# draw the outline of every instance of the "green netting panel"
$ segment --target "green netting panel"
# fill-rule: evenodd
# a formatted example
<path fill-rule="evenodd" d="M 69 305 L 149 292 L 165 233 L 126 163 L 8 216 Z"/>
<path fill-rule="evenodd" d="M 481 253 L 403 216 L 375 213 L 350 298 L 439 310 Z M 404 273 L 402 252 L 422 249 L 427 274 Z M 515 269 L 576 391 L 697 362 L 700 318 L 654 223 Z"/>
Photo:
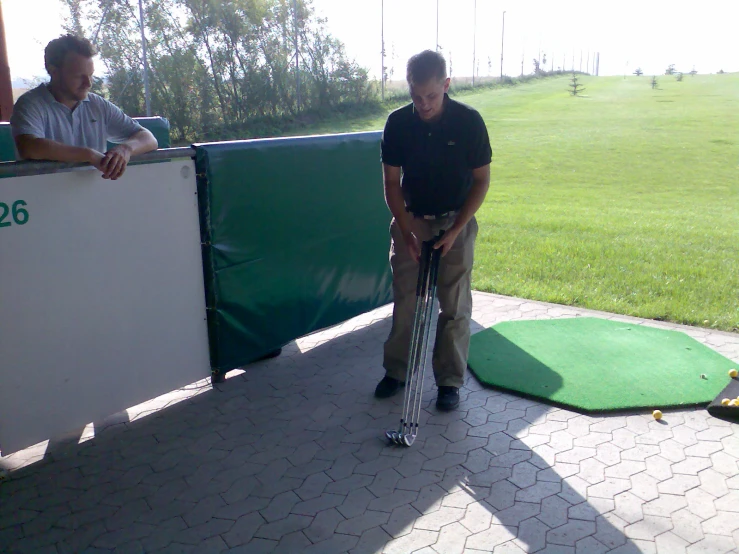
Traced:
<path fill-rule="evenodd" d="M 336 324 L 387 303 L 392 300 L 391 277 L 388 259 L 390 213 L 384 201 L 380 156 L 380 132 L 294 138 L 267 139 L 196 145 L 196 156 L 212 367 L 217 373 L 245 365 L 305 334 Z"/>

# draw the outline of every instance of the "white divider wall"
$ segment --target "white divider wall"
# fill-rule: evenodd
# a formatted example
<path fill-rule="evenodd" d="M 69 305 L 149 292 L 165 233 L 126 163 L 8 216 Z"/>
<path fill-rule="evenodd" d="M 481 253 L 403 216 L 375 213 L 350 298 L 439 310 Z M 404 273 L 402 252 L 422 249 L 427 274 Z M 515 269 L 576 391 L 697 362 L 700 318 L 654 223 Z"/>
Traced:
<path fill-rule="evenodd" d="M 103 180 L 97 170 L 87 168 L 51 174 L 0 179 L 0 450 L 5 455 L 79 427 L 210 375 L 194 162 L 190 158 L 130 166 L 118 181 Z"/>

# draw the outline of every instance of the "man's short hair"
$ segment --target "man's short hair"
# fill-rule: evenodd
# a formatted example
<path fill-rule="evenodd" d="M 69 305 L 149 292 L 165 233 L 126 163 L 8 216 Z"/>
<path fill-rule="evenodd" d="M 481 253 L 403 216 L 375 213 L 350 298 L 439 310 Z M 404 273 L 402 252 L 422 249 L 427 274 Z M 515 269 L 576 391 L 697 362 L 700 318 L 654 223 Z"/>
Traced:
<path fill-rule="evenodd" d="M 446 63 L 444 58 L 440 53 L 430 50 L 426 50 L 411 57 L 407 64 L 407 73 L 406 77 L 409 85 L 421 85 L 426 83 L 433 79 L 440 81 L 446 79 Z"/>
<path fill-rule="evenodd" d="M 87 58 L 92 58 L 95 54 L 94 48 L 90 41 L 85 38 L 67 34 L 53 40 L 49 42 L 45 49 L 45 66 L 48 73 L 51 66 L 61 68 L 67 53 L 73 52 Z"/>

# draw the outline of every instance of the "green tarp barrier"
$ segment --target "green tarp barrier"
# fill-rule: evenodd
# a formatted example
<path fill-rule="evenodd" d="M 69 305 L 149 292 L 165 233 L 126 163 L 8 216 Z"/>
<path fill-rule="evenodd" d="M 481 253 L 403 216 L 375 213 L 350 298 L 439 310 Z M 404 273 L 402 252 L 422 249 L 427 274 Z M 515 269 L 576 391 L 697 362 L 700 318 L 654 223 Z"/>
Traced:
<path fill-rule="evenodd" d="M 169 121 L 160 117 L 142 117 L 140 118 L 133 118 L 144 127 L 150 130 L 158 140 L 159 148 L 170 148 Z M 0 122 L 0 162 L 16 161 L 14 142 L 12 136 L 9 122 Z M 108 142 L 108 148 L 113 147 L 112 143 Z"/>
<path fill-rule="evenodd" d="M 371 132 L 297 138 L 266 139 L 195 145 L 211 360 L 215 374 L 246 365 L 297 338 L 371 310 L 392 301 L 391 276 L 388 257 L 390 213 L 384 200 L 380 159 L 380 132 Z"/>
<path fill-rule="evenodd" d="M 8 162 L 15 161 L 15 148 L 10 126 L 9 122 L 0 122 L 0 162 Z"/>

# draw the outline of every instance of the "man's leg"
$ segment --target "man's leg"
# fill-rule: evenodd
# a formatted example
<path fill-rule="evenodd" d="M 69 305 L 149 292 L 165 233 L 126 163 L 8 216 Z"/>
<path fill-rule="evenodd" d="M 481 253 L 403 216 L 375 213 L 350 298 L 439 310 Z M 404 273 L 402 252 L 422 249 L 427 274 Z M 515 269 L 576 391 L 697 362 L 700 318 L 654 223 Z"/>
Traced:
<path fill-rule="evenodd" d="M 384 356 L 383 365 L 386 371 L 386 377 L 401 382 L 405 382 L 406 378 L 409 351 L 416 304 L 416 288 L 419 268 L 419 264 L 411 258 L 397 224 L 393 221 L 390 228 L 391 240 L 390 260 L 393 277 L 393 314 L 391 331 L 384 345 Z M 375 393 L 381 397 L 392 396 L 397 390 L 397 384 L 383 380 Z M 423 236 L 419 236 L 419 241 L 425 240 Z"/>
<path fill-rule="evenodd" d="M 433 358 L 434 372 L 437 386 L 459 388 L 463 385 L 469 349 L 471 312 L 472 308 L 471 277 L 474 258 L 474 246 L 478 231 L 477 220 L 473 217 L 457 238 L 452 248 L 442 260 L 439 271 L 437 291 L 441 312 L 439 316 Z M 440 397 L 437 401 L 437 407 L 451 409 L 459 402 L 455 391 L 440 390 Z M 442 393 L 452 394 L 445 407 Z"/>

